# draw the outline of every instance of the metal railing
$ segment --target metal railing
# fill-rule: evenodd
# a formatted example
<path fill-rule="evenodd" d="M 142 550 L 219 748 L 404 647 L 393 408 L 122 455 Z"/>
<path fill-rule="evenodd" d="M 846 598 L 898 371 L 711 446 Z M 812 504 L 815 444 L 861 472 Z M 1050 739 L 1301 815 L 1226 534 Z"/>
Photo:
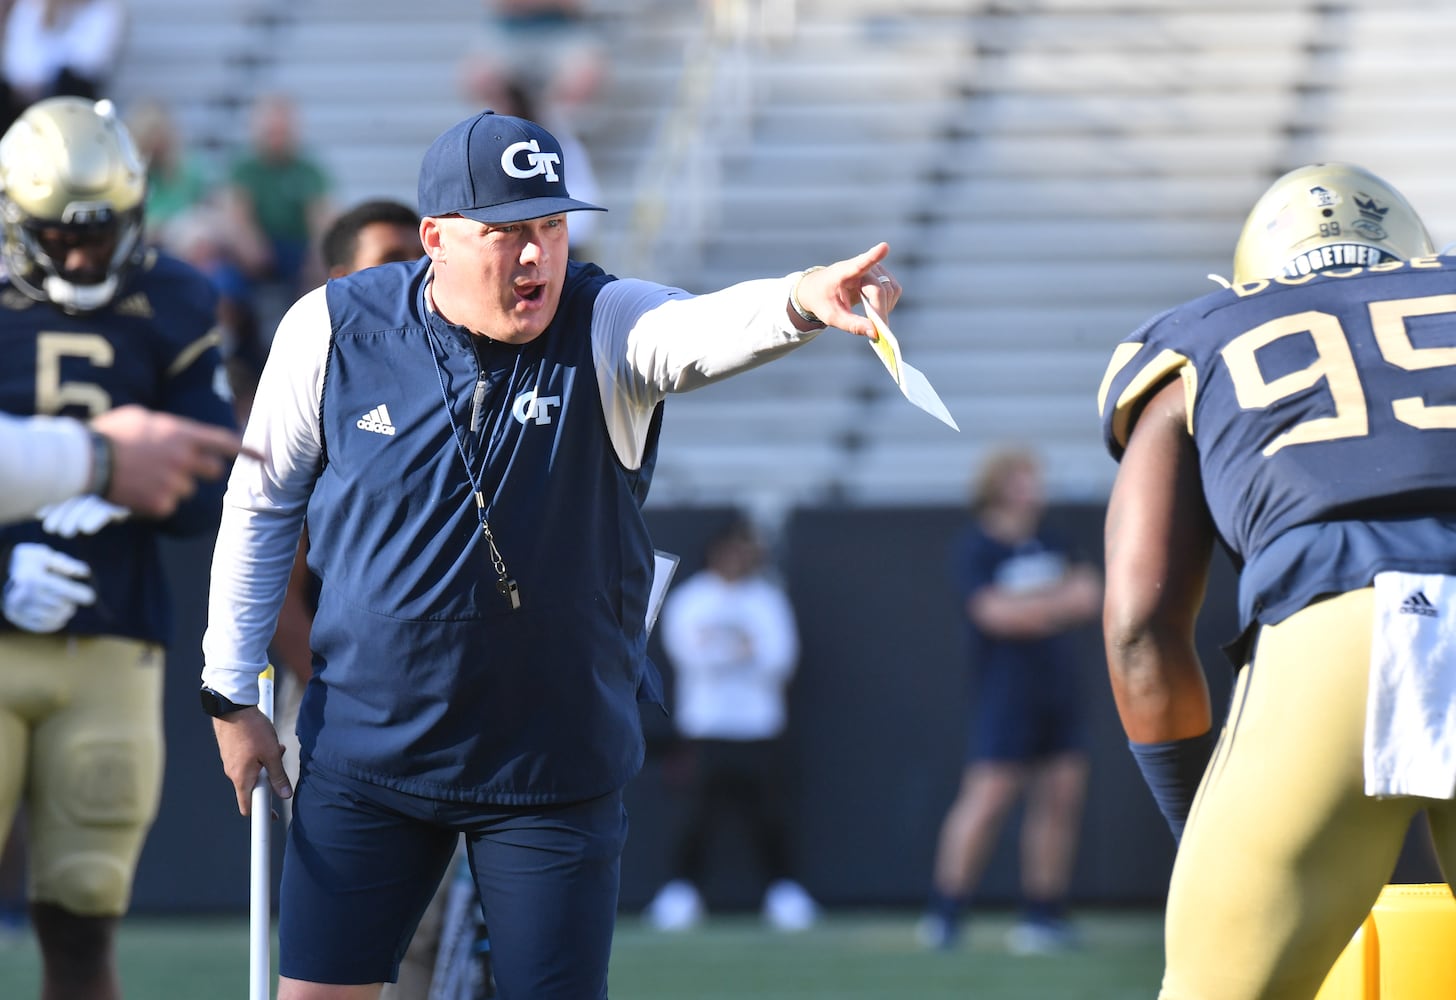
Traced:
<path fill-rule="evenodd" d="M 719 220 L 721 178 L 727 158 L 748 141 L 756 98 L 753 68 L 763 46 L 791 36 L 797 24 L 795 0 L 716 0 L 685 47 L 682 73 L 674 97 L 663 114 L 634 181 L 632 220 L 614 257 L 623 261 L 626 272 L 673 284 L 689 284 L 702 265 L 708 240 Z"/>

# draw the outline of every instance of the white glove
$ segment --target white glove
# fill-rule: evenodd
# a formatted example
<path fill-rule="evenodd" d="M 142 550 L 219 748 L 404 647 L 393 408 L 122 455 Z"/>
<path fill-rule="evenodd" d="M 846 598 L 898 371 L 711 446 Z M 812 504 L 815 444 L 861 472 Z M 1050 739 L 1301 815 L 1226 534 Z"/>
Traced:
<path fill-rule="evenodd" d="M 71 619 L 80 605 L 90 605 L 97 599 L 94 590 L 82 580 L 90 577 L 90 567 L 82 561 L 38 543 L 22 543 L 14 546 L 9 565 L 9 576 L 3 592 L 3 611 L 6 618 L 21 629 L 38 633 L 54 632 L 64 627 Z"/>
<path fill-rule="evenodd" d="M 83 495 L 41 508 L 37 515 L 41 521 L 43 530 L 50 534 L 70 538 L 80 534 L 92 535 L 109 524 L 126 519 L 131 514 L 129 509 L 109 502 L 96 495 Z"/>

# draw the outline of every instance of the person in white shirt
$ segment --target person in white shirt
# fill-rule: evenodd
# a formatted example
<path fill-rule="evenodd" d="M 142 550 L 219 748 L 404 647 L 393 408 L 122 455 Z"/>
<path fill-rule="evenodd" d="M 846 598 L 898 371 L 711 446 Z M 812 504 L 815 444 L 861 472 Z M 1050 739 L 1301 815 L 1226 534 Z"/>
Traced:
<path fill-rule="evenodd" d="M 7 127 L 29 105 L 44 98 L 61 95 L 78 96 L 95 100 L 103 97 L 123 54 L 128 24 L 128 10 L 123 0 L 15 0 L 5 6 L 0 57 L 0 90 L 3 94 L 1 130 Z"/>
<path fill-rule="evenodd" d="M 669 593 L 662 614 L 662 640 L 676 675 L 675 725 L 683 741 L 679 761 L 688 778 L 689 810 L 673 859 L 674 877 L 657 894 L 646 913 L 649 923 L 661 930 L 685 930 L 703 919 L 704 905 L 698 888 L 708 870 L 713 837 L 726 816 L 741 815 L 748 823 L 755 853 L 769 884 L 763 902 L 764 919 L 779 930 L 804 930 L 815 921 L 818 906 L 792 875 L 783 803 L 781 739 L 787 724 L 786 689 L 798 663 L 799 641 L 792 607 L 784 589 L 764 572 L 764 550 L 753 524 L 740 514 L 714 535 L 705 549 L 706 566 Z"/>

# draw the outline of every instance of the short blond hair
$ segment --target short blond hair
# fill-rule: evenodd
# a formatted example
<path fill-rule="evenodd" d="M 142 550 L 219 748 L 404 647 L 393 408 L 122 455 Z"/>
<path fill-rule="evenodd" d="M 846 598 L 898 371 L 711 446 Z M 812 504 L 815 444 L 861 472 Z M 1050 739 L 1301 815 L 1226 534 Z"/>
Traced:
<path fill-rule="evenodd" d="M 1002 499 L 1006 484 L 1015 473 L 1025 471 L 1040 472 L 1042 462 L 1032 449 L 1018 445 L 1004 447 L 995 451 L 981 464 L 972 480 L 968 498 L 970 510 L 977 515 L 983 514 Z"/>

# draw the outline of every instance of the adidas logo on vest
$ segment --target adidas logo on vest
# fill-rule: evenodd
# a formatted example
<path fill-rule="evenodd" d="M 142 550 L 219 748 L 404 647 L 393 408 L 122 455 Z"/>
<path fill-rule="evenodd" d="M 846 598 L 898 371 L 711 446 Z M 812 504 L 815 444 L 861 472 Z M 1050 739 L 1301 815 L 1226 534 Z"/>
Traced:
<path fill-rule="evenodd" d="M 1438 612 L 1432 603 L 1421 590 L 1417 590 L 1403 601 L 1399 609 L 1400 613 L 1413 614 L 1430 617 L 1438 617 Z"/>
<path fill-rule="evenodd" d="M 357 422 L 357 426 L 361 429 L 390 436 L 396 434 L 396 429 L 391 421 L 385 404 L 381 404 L 360 418 Z"/>

